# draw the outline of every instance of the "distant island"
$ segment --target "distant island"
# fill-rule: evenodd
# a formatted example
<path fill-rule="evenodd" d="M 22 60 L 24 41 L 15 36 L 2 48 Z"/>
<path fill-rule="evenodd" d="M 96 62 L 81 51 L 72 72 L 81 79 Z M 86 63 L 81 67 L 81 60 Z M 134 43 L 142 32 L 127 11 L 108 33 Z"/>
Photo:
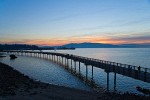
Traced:
<path fill-rule="evenodd" d="M 39 49 L 39 47 L 35 45 L 19 44 L 0 44 L 0 50 L 35 50 Z"/>
<path fill-rule="evenodd" d="M 69 50 L 67 49 L 71 50 L 73 50 L 76 49 L 72 47 L 58 46 L 40 46 L 34 45 L 20 44 L 0 44 L 0 50 L 57 50 L 55 49 L 60 50 Z"/>
<path fill-rule="evenodd" d="M 0 44 L 0 50 L 57 50 L 55 49 L 60 50 L 69 50 L 67 49 L 71 50 L 74 50 L 76 48 L 150 48 L 150 43 L 140 44 L 118 44 L 120 45 L 109 44 L 95 43 L 85 42 L 83 43 L 71 43 L 59 46 L 39 46 L 35 45 L 19 44 Z"/>
<path fill-rule="evenodd" d="M 71 43 L 60 46 L 59 47 L 74 48 L 150 48 L 150 43 L 140 44 L 120 44 L 116 45 L 112 44 L 108 44 L 96 43 L 85 42 L 83 43 Z M 57 46 L 56 47 L 57 49 Z"/>

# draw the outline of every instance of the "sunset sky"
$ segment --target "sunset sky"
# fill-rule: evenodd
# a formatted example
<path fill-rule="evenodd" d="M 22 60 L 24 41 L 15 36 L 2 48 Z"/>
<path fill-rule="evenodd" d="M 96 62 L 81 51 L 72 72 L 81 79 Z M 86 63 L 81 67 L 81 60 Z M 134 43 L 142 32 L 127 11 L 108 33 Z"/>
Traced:
<path fill-rule="evenodd" d="M 115 44 L 138 43 L 150 43 L 150 0 L 0 0 L 0 43 L 8 43 L 25 44 L 48 45 L 52 46 L 53 45 L 60 45 L 70 43 L 91 42 L 104 43 Z"/>

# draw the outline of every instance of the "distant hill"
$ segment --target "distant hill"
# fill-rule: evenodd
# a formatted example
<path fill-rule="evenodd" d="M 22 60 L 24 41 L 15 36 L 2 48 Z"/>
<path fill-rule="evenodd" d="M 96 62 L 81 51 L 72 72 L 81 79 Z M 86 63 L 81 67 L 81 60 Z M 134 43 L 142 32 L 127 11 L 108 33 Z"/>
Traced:
<path fill-rule="evenodd" d="M 73 43 L 67 44 L 60 46 L 40 46 L 40 47 L 35 45 L 19 44 L 0 44 L 0 50 L 47 50 L 62 49 L 68 49 L 83 48 L 150 48 L 150 43 L 140 44 L 123 44 L 117 45 L 109 44 L 95 43 L 85 42 L 83 43 Z"/>
<path fill-rule="evenodd" d="M 106 44 L 96 43 L 71 43 L 69 44 L 63 45 L 63 47 L 72 48 L 72 47 L 77 48 L 116 48 L 120 46 L 110 44 Z"/>
<path fill-rule="evenodd" d="M 72 43 L 64 45 L 62 45 L 63 47 L 70 48 L 150 48 L 150 43 L 140 44 L 124 44 L 118 45 L 108 44 L 96 43 L 92 43 L 87 42 L 83 43 Z"/>
<path fill-rule="evenodd" d="M 94 43 L 85 42 L 83 43 L 72 43 L 60 46 L 40 46 L 40 47 L 35 45 L 19 44 L 0 44 L 0 50 L 51 50 L 58 49 L 62 50 L 67 49 L 84 48 L 150 48 L 150 43 L 140 44 L 124 44 L 116 45 L 110 44 Z"/>

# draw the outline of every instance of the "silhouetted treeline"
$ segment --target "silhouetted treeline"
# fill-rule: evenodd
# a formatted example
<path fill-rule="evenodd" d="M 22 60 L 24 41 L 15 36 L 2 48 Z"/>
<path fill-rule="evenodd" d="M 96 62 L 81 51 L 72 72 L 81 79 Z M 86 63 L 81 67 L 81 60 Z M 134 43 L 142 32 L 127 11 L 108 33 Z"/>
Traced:
<path fill-rule="evenodd" d="M 61 46 L 56 49 L 60 50 L 58 49 L 63 50 L 75 50 L 75 48 L 71 47 L 69 47 Z"/>
<path fill-rule="evenodd" d="M 53 47 L 39 47 L 40 50 L 74 50 L 76 48 L 72 48 L 61 46 L 55 46 Z"/>
<path fill-rule="evenodd" d="M 38 46 L 34 45 L 18 44 L 0 44 L 0 50 L 38 50 L 40 48 Z"/>

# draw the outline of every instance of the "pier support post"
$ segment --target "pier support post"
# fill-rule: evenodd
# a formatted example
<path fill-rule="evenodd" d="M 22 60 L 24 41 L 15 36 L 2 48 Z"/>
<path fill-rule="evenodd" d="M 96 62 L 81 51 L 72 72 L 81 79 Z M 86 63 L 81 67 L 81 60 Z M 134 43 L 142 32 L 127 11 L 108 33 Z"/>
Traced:
<path fill-rule="evenodd" d="M 51 59 L 53 63 L 53 55 L 51 55 Z"/>
<path fill-rule="evenodd" d="M 144 80 L 146 83 L 147 79 L 147 68 L 145 68 L 144 76 Z"/>
<path fill-rule="evenodd" d="M 47 60 L 48 58 L 48 54 L 46 54 L 47 56 Z"/>
<path fill-rule="evenodd" d="M 53 54 L 52 56 L 52 63 L 53 61 Z"/>
<path fill-rule="evenodd" d="M 54 63 L 55 61 L 55 55 L 52 55 L 53 59 L 52 57 Z"/>
<path fill-rule="evenodd" d="M 50 55 L 48 53 L 48 61 L 50 59 Z"/>
<path fill-rule="evenodd" d="M 71 73 L 72 71 L 72 58 L 71 60 Z"/>
<path fill-rule="evenodd" d="M 79 62 L 79 76 L 80 74 L 80 60 Z"/>
<path fill-rule="evenodd" d="M 57 65 L 58 63 L 58 54 L 57 56 Z"/>
<path fill-rule="evenodd" d="M 93 65 L 92 67 L 92 82 L 93 80 Z"/>
<path fill-rule="evenodd" d="M 86 64 L 86 82 L 88 78 L 88 69 Z"/>
<path fill-rule="evenodd" d="M 62 66 L 64 62 L 63 61 L 63 56 L 62 59 Z"/>
<path fill-rule="evenodd" d="M 116 71 L 114 74 L 114 93 L 116 93 Z"/>
<path fill-rule="evenodd" d="M 45 59 L 48 59 L 48 54 L 45 54 Z"/>
<path fill-rule="evenodd" d="M 54 64 L 55 62 L 55 54 L 54 56 Z"/>
<path fill-rule="evenodd" d="M 107 91 L 109 91 L 109 72 L 107 72 Z"/>
<path fill-rule="evenodd" d="M 50 59 L 52 62 L 52 55 L 50 53 Z"/>
<path fill-rule="evenodd" d="M 66 58 L 64 56 L 64 65 L 66 69 Z"/>
<path fill-rule="evenodd" d="M 67 69 L 69 69 L 69 62 L 67 58 Z"/>
<path fill-rule="evenodd" d="M 61 60 L 59 55 L 59 62 L 60 64 L 60 60 Z"/>
<path fill-rule="evenodd" d="M 75 72 L 76 74 L 76 61 L 74 61 Z"/>

